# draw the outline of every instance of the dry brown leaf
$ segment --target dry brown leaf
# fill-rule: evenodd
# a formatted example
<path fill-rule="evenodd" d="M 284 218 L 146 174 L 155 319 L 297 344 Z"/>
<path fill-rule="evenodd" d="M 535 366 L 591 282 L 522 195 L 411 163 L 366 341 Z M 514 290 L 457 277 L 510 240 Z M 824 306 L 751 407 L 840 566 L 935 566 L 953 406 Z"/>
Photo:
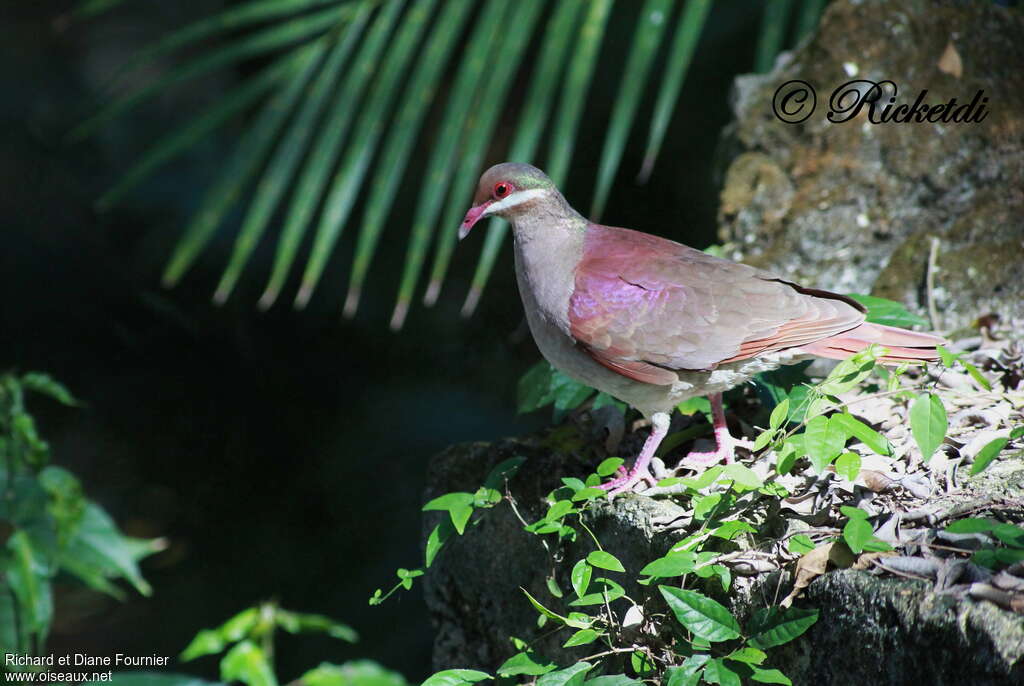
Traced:
<path fill-rule="evenodd" d="M 820 546 L 802 556 L 797 562 L 793 589 L 780 604 L 784 608 L 790 606 L 795 598 L 816 578 L 826 572 L 830 563 L 837 568 L 848 568 L 854 563 L 855 557 L 844 541 L 835 541 Z"/>
<path fill-rule="evenodd" d="M 963 69 L 962 60 L 951 39 L 945 49 L 937 64 L 938 69 L 943 72 L 951 75 L 958 79 L 962 77 Z"/>
<path fill-rule="evenodd" d="M 880 471 L 868 469 L 861 469 L 859 477 L 864 483 L 867 488 L 876 493 L 881 493 L 892 488 L 897 483 L 893 479 Z"/>
<path fill-rule="evenodd" d="M 857 570 L 866 570 L 871 568 L 874 562 L 880 558 L 895 556 L 899 554 L 894 551 L 879 551 L 877 552 L 873 552 L 863 553 L 857 558 L 856 562 L 852 565 L 852 569 Z"/>

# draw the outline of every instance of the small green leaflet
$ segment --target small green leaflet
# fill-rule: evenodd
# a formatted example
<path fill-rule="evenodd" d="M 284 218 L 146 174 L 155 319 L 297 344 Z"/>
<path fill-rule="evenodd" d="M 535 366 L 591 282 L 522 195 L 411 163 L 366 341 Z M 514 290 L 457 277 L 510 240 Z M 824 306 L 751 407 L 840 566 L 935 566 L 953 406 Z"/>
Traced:
<path fill-rule="evenodd" d="M 928 462 L 945 437 L 948 426 L 946 411 L 938 396 L 923 392 L 914 402 L 910 411 L 910 418 L 912 435 L 921 451 L 924 461 Z"/>
<path fill-rule="evenodd" d="M 570 577 L 572 587 L 578 598 L 582 598 L 586 593 L 589 586 L 593 571 L 591 566 L 586 560 L 580 559 L 574 566 L 571 572 Z"/>
<path fill-rule="evenodd" d="M 593 551 L 587 556 L 587 560 L 592 566 L 615 572 L 626 572 L 620 561 L 614 556 L 604 551 Z"/>
<path fill-rule="evenodd" d="M 997 438 L 986 444 L 976 455 L 970 471 L 970 475 L 975 475 L 986 469 L 989 465 L 999 454 L 1007 444 L 1009 440 L 1008 438 Z"/>
<path fill-rule="evenodd" d="M 908 311 L 901 303 L 894 301 L 874 296 L 858 294 L 848 294 L 849 297 L 865 306 L 868 310 L 866 318 L 868 322 L 898 327 L 909 328 L 916 326 L 928 326 L 929 322 L 923 318 Z"/>

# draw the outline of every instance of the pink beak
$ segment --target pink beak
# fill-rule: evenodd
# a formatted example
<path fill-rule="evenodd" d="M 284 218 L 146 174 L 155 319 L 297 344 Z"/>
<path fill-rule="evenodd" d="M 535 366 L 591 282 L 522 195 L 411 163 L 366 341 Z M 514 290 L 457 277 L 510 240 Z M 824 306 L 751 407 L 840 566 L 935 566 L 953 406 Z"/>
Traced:
<path fill-rule="evenodd" d="M 459 239 L 461 240 L 465 238 L 473 227 L 480 219 L 487 208 L 493 203 L 490 199 L 479 205 L 470 208 L 466 214 L 459 230 Z"/>

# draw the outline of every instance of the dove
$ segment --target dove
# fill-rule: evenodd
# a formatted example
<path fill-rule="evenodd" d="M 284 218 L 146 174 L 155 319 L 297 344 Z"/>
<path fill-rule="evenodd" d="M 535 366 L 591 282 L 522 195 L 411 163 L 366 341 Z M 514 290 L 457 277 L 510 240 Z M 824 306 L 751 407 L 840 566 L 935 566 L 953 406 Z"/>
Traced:
<path fill-rule="evenodd" d="M 748 381 L 755 374 L 813 357 L 844 359 L 875 344 L 886 348 L 882 362 L 929 361 L 939 357 L 935 347 L 945 342 L 940 336 L 866 322 L 866 308 L 847 296 L 802 286 L 778 275 L 699 251 L 668 239 L 633 230 L 596 224 L 575 211 L 544 172 L 528 164 L 502 163 L 485 171 L 458 234 L 461 241 L 481 219 L 497 215 L 510 222 L 513 234 L 516 278 L 529 328 L 540 352 L 556 369 L 637 409 L 651 424 L 651 431 L 632 466 L 601 486 L 613 495 L 655 483 L 648 466 L 669 428 L 670 415 L 679 403 L 696 396 L 709 397 L 716 448 L 713 452 L 691 452 L 680 465 L 697 468 L 734 460 L 735 447 L 747 444 L 730 435 L 722 404 L 722 392 Z"/>

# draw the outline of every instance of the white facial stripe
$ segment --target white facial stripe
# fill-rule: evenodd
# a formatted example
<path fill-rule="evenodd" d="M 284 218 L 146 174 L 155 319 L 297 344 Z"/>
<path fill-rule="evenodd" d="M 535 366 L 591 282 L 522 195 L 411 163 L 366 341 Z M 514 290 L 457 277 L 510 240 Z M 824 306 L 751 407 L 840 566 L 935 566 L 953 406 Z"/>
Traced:
<path fill-rule="evenodd" d="M 500 201 L 494 202 L 485 209 L 480 218 L 482 218 L 502 211 L 519 205 L 534 199 L 542 197 L 548 193 L 548 189 L 530 189 L 515 192 Z"/>

